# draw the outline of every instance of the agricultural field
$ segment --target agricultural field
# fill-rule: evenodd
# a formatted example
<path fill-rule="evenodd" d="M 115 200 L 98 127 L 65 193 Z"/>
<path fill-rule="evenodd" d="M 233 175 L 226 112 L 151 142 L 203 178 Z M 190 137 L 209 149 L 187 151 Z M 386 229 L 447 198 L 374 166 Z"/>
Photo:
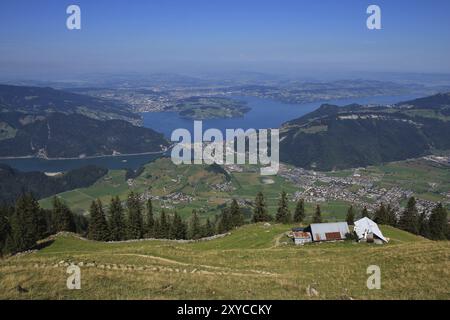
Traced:
<path fill-rule="evenodd" d="M 364 170 L 364 174 L 368 174 L 374 176 L 382 176 L 381 181 L 377 184 L 381 187 L 390 188 L 397 186 L 407 190 L 411 190 L 415 192 L 416 197 L 426 200 L 438 202 L 446 200 L 444 194 L 450 192 L 450 166 L 446 166 L 428 161 L 422 160 L 412 160 L 392 163 L 375 167 L 370 167 Z"/>
<path fill-rule="evenodd" d="M 444 202 L 450 200 L 445 195 L 450 193 L 450 166 L 432 162 L 422 159 L 415 159 L 389 163 L 377 166 L 372 166 L 362 169 L 358 169 L 358 173 L 363 177 L 368 177 L 376 180 L 375 185 L 379 187 L 388 189 L 396 187 L 399 187 L 405 190 L 410 190 L 414 192 L 414 196 L 421 199 L 437 202 Z M 355 170 L 343 170 L 329 173 L 330 176 L 343 177 L 348 177 L 354 174 Z"/>
<path fill-rule="evenodd" d="M 152 202 L 158 211 L 163 207 L 169 211 L 176 211 L 185 218 L 189 217 L 193 209 L 197 210 L 202 218 L 211 217 L 219 213 L 222 207 L 234 198 L 240 201 L 241 206 L 248 209 L 244 211 L 249 219 L 251 212 L 251 205 L 257 193 L 262 190 L 266 198 L 269 211 L 273 216 L 276 212 L 280 191 L 284 190 L 291 196 L 302 189 L 280 176 L 263 177 L 259 173 L 258 168 L 250 166 L 243 166 L 241 172 L 235 170 L 228 173 L 219 166 L 195 165 L 176 166 L 168 158 L 162 158 L 145 166 L 141 174 L 133 180 L 125 180 L 126 172 L 122 170 L 113 170 L 90 187 L 58 194 L 75 212 L 84 213 L 88 211 L 91 201 L 97 198 L 101 199 L 104 205 L 108 204 L 112 196 L 119 196 L 124 202 L 130 190 L 157 198 Z M 389 189 L 395 187 L 413 191 L 417 198 L 436 202 L 449 200 L 446 194 L 450 192 L 450 167 L 419 159 L 392 163 L 358 170 L 359 175 L 372 179 L 377 187 Z M 328 221 L 343 220 L 351 203 L 340 200 L 334 200 L 320 203 L 323 217 Z M 345 177 L 354 175 L 354 170 L 335 171 L 328 175 L 338 177 Z M 307 202 L 305 206 L 307 216 L 312 216 L 317 203 Z M 45 208 L 51 208 L 51 197 L 40 201 L 41 205 Z M 290 205 L 292 212 L 295 207 L 295 203 L 291 201 Z M 356 192 L 359 188 L 356 184 L 352 191 Z"/>
<path fill-rule="evenodd" d="M 69 234 L 61 235 L 43 245 L 40 251 L 0 260 L 0 299 L 286 299 L 290 300 L 323 299 L 450 299 L 450 242 L 433 242 L 390 227 L 382 227 L 383 233 L 390 238 L 390 243 L 382 246 L 344 242 L 313 244 L 300 247 L 295 247 L 285 233 L 293 226 L 256 224 L 245 226 L 235 230 L 229 235 L 215 240 L 187 243 L 172 241 L 146 241 L 118 243 L 104 243 L 88 241 Z M 66 286 L 68 265 L 73 263 L 79 265 L 81 270 L 81 290 L 68 290 Z M 371 290 L 367 288 L 367 269 L 371 264 L 381 267 L 381 290 Z M 314 294 L 307 288 L 315 288 Z"/>
<path fill-rule="evenodd" d="M 108 204 L 112 196 L 118 195 L 124 201 L 130 191 L 149 194 L 160 199 L 153 201 L 158 211 L 162 206 L 171 211 L 176 210 L 181 216 L 188 217 L 195 208 L 202 217 L 212 216 L 219 213 L 222 206 L 234 198 L 238 199 L 243 203 L 249 203 L 254 200 L 257 192 L 262 191 L 266 197 L 269 211 L 275 215 L 280 191 L 284 190 L 290 194 L 294 193 L 299 189 L 279 176 L 269 177 L 262 177 L 256 168 L 247 167 L 244 172 L 233 172 L 229 174 L 217 166 L 193 165 L 176 166 L 168 159 L 163 158 L 148 164 L 140 175 L 129 184 L 125 179 L 125 171 L 111 171 L 91 187 L 80 189 L 58 194 L 75 212 L 87 212 L 93 199 L 100 198 L 104 204 Z M 330 216 L 341 216 L 345 215 L 347 203 L 336 202 L 324 205 L 325 209 L 331 209 Z M 169 196 L 179 193 L 189 197 L 189 201 L 164 199 Z M 51 197 L 40 201 L 41 205 L 45 208 L 51 208 Z M 312 205 L 308 205 L 307 209 L 311 215 L 314 209 Z M 292 201 L 291 206 L 293 211 L 295 205 Z M 326 218 L 327 213 L 323 212 Z M 248 217 L 251 212 L 247 212 Z"/>

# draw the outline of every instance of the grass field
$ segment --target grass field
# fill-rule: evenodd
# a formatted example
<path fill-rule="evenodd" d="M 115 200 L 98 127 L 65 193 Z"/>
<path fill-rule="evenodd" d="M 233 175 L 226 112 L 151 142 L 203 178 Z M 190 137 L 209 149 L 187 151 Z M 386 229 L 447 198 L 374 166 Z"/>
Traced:
<path fill-rule="evenodd" d="M 176 166 L 168 159 L 161 159 L 145 166 L 143 173 L 129 186 L 125 180 L 125 170 L 113 170 L 91 187 L 74 190 L 58 194 L 69 206 L 73 210 L 77 212 L 88 212 L 92 200 L 98 198 L 107 206 L 112 196 L 118 196 L 124 201 L 131 190 L 141 193 L 148 192 L 155 196 L 163 197 L 178 192 L 194 197 L 191 202 L 170 203 L 173 208 L 169 207 L 169 211 L 176 210 L 181 216 L 186 218 L 190 216 L 193 209 L 197 210 L 203 218 L 210 217 L 220 212 L 220 207 L 229 202 L 234 198 L 244 201 L 253 201 L 258 192 L 262 191 L 266 198 L 269 211 L 272 215 L 275 215 L 281 190 L 285 190 L 289 194 L 293 194 L 300 189 L 279 176 L 267 177 L 261 176 L 255 168 L 241 172 L 234 172 L 230 175 L 232 190 L 221 191 L 212 187 L 227 182 L 227 178 L 222 174 L 208 170 L 208 166 Z M 324 218 L 331 220 L 343 219 L 350 204 L 344 201 L 335 201 L 321 204 Z M 41 206 L 45 208 L 51 208 L 52 198 L 48 198 L 40 201 Z M 306 204 L 307 215 L 312 216 L 315 209 L 315 204 Z M 154 207 L 158 210 L 168 202 L 161 200 L 154 200 Z M 295 209 L 295 203 L 290 202 L 291 210 Z"/>
<path fill-rule="evenodd" d="M 417 198 L 438 202 L 443 201 L 449 201 L 444 194 L 450 192 L 450 167 L 428 161 L 421 159 L 415 159 L 413 160 L 394 162 L 377 166 L 371 166 L 357 171 L 363 176 L 375 177 L 380 179 L 375 185 L 387 189 L 395 187 L 399 187 L 405 190 L 412 190 Z M 354 170 L 344 170 L 330 173 L 330 175 L 341 177 L 349 176 L 353 175 Z"/>
<path fill-rule="evenodd" d="M 67 203 L 72 210 L 82 213 L 87 212 L 93 199 L 100 198 L 105 206 L 109 204 L 111 197 L 117 195 L 124 201 L 131 190 L 141 193 L 148 192 L 154 196 L 158 196 L 162 199 L 153 201 L 157 212 L 163 206 L 170 211 L 176 211 L 184 218 L 189 218 L 193 209 L 197 210 L 202 218 L 211 217 L 219 213 L 223 205 L 230 202 L 234 198 L 248 203 L 253 201 L 257 192 L 262 191 L 266 197 L 270 215 L 275 215 L 281 190 L 285 190 L 290 196 L 300 189 L 280 176 L 266 177 L 260 176 L 259 172 L 250 166 L 245 167 L 244 172 L 232 172 L 229 178 L 222 173 L 209 170 L 207 165 L 183 166 L 176 166 L 168 159 L 160 159 L 145 166 L 144 172 L 129 185 L 125 179 L 125 170 L 113 170 L 91 187 L 69 191 L 58 195 Z M 395 187 L 413 191 L 415 196 L 420 199 L 446 203 L 449 208 L 447 193 L 450 189 L 450 167 L 437 164 L 423 160 L 412 160 L 386 164 L 359 170 L 360 175 L 374 177 L 380 180 L 375 183 L 378 187 L 389 189 Z M 344 220 L 350 203 L 345 201 L 338 200 L 320 203 L 324 219 L 329 221 Z M 192 197 L 190 202 L 168 200 L 163 198 L 175 193 L 181 193 Z M 354 170 L 344 170 L 328 174 L 341 177 L 353 175 Z M 308 217 L 312 216 L 315 210 L 315 203 L 306 203 L 306 213 Z M 227 182 L 230 179 L 231 190 L 223 190 L 213 187 Z M 51 208 L 51 197 L 40 201 L 42 207 Z M 291 211 L 295 210 L 295 202 L 290 202 Z M 359 187 L 355 185 L 353 191 L 357 191 Z M 401 205 L 407 204 L 405 200 Z"/>
<path fill-rule="evenodd" d="M 450 242 L 434 242 L 388 227 L 383 228 L 384 234 L 392 240 L 389 244 L 382 246 L 344 242 L 307 245 L 303 247 L 295 247 L 284 234 L 291 226 L 280 225 L 264 226 L 260 224 L 244 226 L 226 237 L 206 242 L 182 243 L 159 241 L 146 241 L 130 243 L 99 243 L 79 239 L 73 236 L 60 236 L 49 246 L 37 252 L 0 261 L 0 299 L 350 299 L 450 299 Z M 68 263 L 81 263 L 81 290 L 72 291 L 66 288 L 66 270 Z M 366 272 L 369 265 L 378 265 L 381 269 L 381 290 L 369 290 L 366 285 L 368 276 Z M 313 286 L 318 292 L 319 296 L 309 296 L 306 291 L 307 286 Z M 18 285 L 27 291 L 22 293 L 17 290 Z"/>

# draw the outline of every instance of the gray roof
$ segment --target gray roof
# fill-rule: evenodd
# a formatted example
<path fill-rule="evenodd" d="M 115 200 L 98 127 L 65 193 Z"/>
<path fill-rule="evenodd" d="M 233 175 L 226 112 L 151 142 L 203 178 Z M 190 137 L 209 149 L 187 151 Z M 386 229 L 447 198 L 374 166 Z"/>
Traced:
<path fill-rule="evenodd" d="M 347 233 L 349 233 L 349 228 L 347 222 L 338 222 L 334 223 L 325 223 L 311 224 L 310 226 L 312 235 L 315 241 L 316 240 L 324 240 L 325 238 L 325 234 L 330 233 L 335 233 L 339 232 L 340 233 L 342 238 L 344 238 Z M 316 235 L 320 235 L 320 239 L 316 239 Z"/>

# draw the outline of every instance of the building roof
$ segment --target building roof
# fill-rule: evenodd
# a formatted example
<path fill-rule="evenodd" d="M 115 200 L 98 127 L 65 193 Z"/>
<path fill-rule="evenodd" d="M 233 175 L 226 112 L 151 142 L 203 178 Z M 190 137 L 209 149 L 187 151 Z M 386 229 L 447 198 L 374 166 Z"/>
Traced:
<path fill-rule="evenodd" d="M 366 238 L 367 234 L 370 233 L 374 234 L 376 236 L 385 242 L 389 242 L 388 241 L 383 235 L 381 231 L 376 223 L 370 219 L 366 217 L 363 218 L 355 222 L 355 225 L 354 230 L 360 240 L 361 239 Z"/>
<path fill-rule="evenodd" d="M 311 239 L 311 234 L 309 232 L 297 231 L 298 232 L 293 232 L 293 237 L 297 239 Z"/>
<path fill-rule="evenodd" d="M 315 241 L 332 240 L 337 240 L 345 238 L 345 234 L 349 233 L 349 228 L 347 222 L 337 222 L 335 223 L 324 223 L 310 224 L 310 228 L 312 236 Z M 326 235 L 337 234 L 334 238 Z"/>

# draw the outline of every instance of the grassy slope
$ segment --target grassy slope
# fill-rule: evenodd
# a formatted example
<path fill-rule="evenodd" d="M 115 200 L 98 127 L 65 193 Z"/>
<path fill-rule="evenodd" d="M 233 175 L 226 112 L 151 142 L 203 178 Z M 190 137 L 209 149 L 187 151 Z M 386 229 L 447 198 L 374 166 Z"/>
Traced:
<path fill-rule="evenodd" d="M 450 279 L 450 242 L 433 242 L 390 228 L 382 228 L 386 235 L 392 239 L 391 243 L 385 246 L 345 243 L 331 243 L 297 247 L 283 243 L 289 241 L 283 234 L 290 226 L 274 225 L 267 227 L 260 225 L 249 225 L 233 232 L 230 236 L 208 242 L 184 244 L 160 241 L 148 241 L 132 243 L 107 244 L 80 240 L 73 237 L 60 237 L 51 245 L 37 253 L 8 259 L 0 262 L 0 299 L 147 299 L 308 299 L 305 288 L 313 283 L 320 294 L 319 299 L 338 299 L 350 296 L 356 299 L 449 299 Z M 62 260 L 85 263 L 95 261 L 97 267 L 82 267 L 82 291 L 70 291 L 66 289 L 66 266 L 53 266 Z M 380 266 L 382 273 L 382 290 L 371 290 L 366 287 L 367 267 L 374 264 Z M 15 288 L 19 284 L 30 292 L 20 294 Z"/>

